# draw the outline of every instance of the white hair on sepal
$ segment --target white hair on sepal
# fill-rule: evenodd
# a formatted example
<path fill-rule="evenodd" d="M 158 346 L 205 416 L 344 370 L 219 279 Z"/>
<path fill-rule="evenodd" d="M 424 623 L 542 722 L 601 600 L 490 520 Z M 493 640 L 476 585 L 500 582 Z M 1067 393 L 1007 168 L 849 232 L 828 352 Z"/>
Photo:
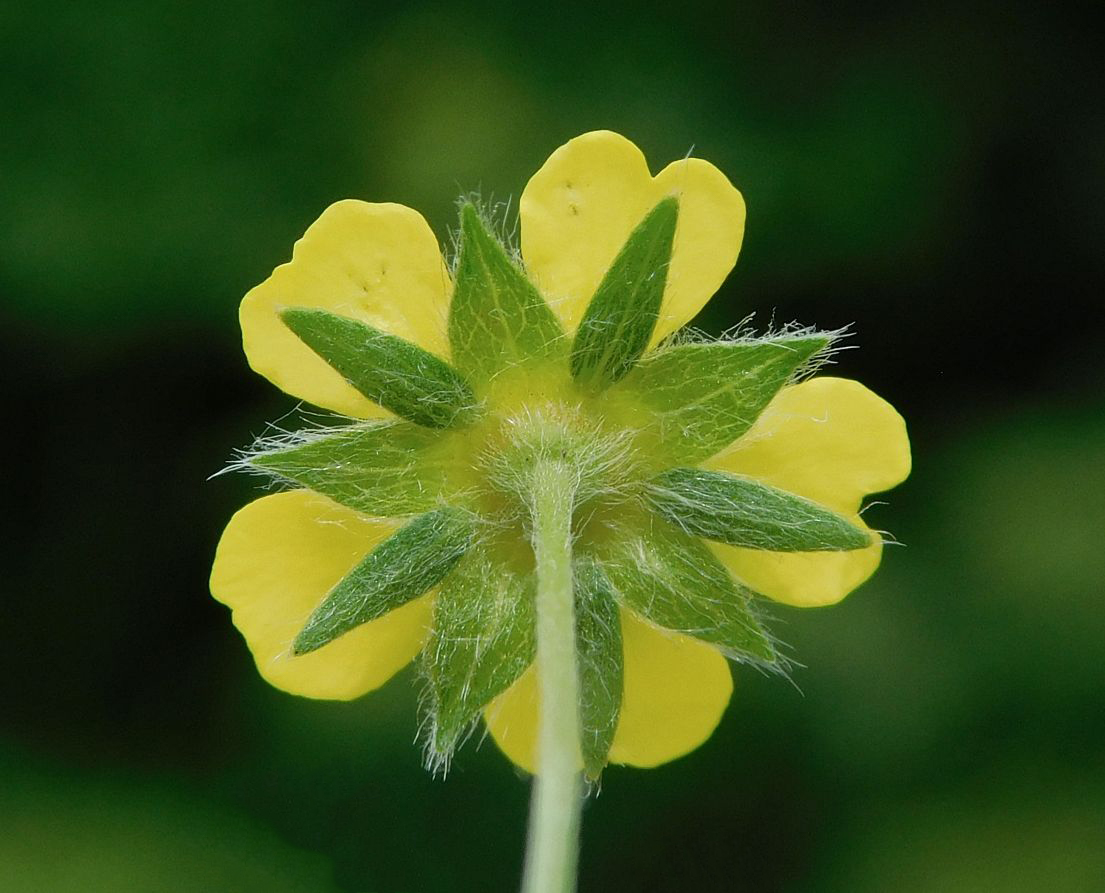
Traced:
<path fill-rule="evenodd" d="M 422 659 L 425 649 L 430 647 L 429 639 L 416 660 L 418 664 L 418 675 L 424 680 L 424 684 L 418 687 L 417 704 L 418 723 L 415 736 L 416 743 L 420 743 L 423 753 L 423 764 L 433 777 L 447 778 L 456 748 L 443 752 L 434 747 L 438 737 L 432 687 L 426 677 Z"/>
<path fill-rule="evenodd" d="M 259 456 L 282 451 L 313 442 L 358 426 L 362 427 L 392 423 L 395 419 L 364 420 L 332 411 L 313 409 L 300 402 L 276 419 L 265 423 L 265 433 L 256 435 L 248 447 L 234 449 L 232 457 L 223 468 L 209 476 L 208 481 L 228 473 L 243 472 L 269 478 L 280 477 L 273 472 L 259 468 L 250 463 Z M 300 427 L 291 428 L 283 427 L 284 422 L 292 417 Z"/>
<path fill-rule="evenodd" d="M 447 778 L 454 756 L 474 735 L 482 720 L 482 708 L 466 724 L 447 749 L 440 747 L 433 690 L 432 686 L 426 678 L 425 671 L 419 660 L 419 673 L 424 682 L 417 695 L 419 720 L 416 732 L 415 740 L 421 742 L 423 753 L 423 765 L 434 777 Z M 486 728 L 480 738 L 479 745 L 487 736 Z"/>
<path fill-rule="evenodd" d="M 342 426 L 328 426 L 319 421 L 314 426 L 291 430 L 281 428 L 274 423 L 269 423 L 267 433 L 257 436 L 249 446 L 235 451 L 231 460 L 216 476 L 230 472 L 242 472 L 280 483 L 286 482 L 286 477 L 274 470 L 258 465 L 255 461 L 261 457 L 285 452 L 298 447 L 321 441 L 329 437 L 355 430 L 366 430 L 391 426 L 395 421 L 390 419 L 368 420 L 341 417 L 350 423 Z M 335 417 L 330 415 L 327 420 Z"/>
<path fill-rule="evenodd" d="M 886 530 L 875 528 L 870 528 L 871 533 L 879 537 L 881 545 L 886 546 L 896 546 L 905 547 L 907 544 L 901 541 L 891 532 Z M 877 506 L 889 505 L 889 502 L 885 500 L 873 500 L 864 504 L 857 513 L 862 518 L 865 513 L 870 509 Z"/>
<path fill-rule="evenodd" d="M 460 193 L 454 203 L 459 217 L 460 210 L 466 205 L 472 204 L 484 226 L 503 246 L 508 256 L 519 268 L 523 267 L 520 248 L 520 219 L 512 195 L 503 200 L 497 200 L 493 193 L 485 198 L 479 188 Z M 446 262 L 448 268 L 455 279 L 461 249 L 462 233 L 458 218 L 458 223 L 448 228 Z"/>
<path fill-rule="evenodd" d="M 779 326 L 775 324 L 773 316 L 765 332 L 757 332 L 751 324 L 756 314 L 750 314 L 715 337 L 706 332 L 693 326 L 685 326 L 668 335 L 648 353 L 648 357 L 655 357 L 670 350 L 689 345 L 734 344 L 754 344 L 766 341 L 777 342 L 814 336 L 826 338 L 829 343 L 803 362 L 789 380 L 794 383 L 817 374 L 823 366 L 833 363 L 838 352 L 856 347 L 839 343 L 854 334 L 849 325 L 833 330 L 822 330 L 796 322 L 792 322 Z"/>

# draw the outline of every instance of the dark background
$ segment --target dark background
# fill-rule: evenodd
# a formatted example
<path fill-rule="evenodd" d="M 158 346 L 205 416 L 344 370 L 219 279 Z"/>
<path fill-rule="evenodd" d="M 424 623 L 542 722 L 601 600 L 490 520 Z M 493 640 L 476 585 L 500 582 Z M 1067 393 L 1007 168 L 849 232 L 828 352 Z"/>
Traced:
<path fill-rule="evenodd" d="M 0 681 L 0 889 L 7 891 L 510 891 L 519 875 L 528 787 L 489 742 L 464 749 L 444 783 L 421 770 L 411 672 L 354 704 L 311 703 L 267 688 L 206 581 L 215 544 L 229 515 L 256 494 L 250 479 L 205 479 L 294 403 L 248 370 L 238 342 L 237 305 L 331 201 L 350 196 L 418 207 L 444 240 L 462 190 L 510 198 L 557 145 L 582 131 L 607 126 L 638 142 L 655 170 L 690 151 L 719 165 L 747 196 L 749 231 L 737 269 L 698 323 L 716 333 L 743 318 L 854 326 L 861 349 L 844 353 L 835 372 L 862 380 L 901 409 L 911 426 L 916 472 L 871 515 L 900 539 L 875 579 L 835 609 L 777 612 L 801 662 L 794 687 L 740 668 L 732 704 L 714 738 L 690 756 L 652 772 L 613 768 L 584 816 L 581 887 L 585 891 L 1095 891 L 1105 889 L 1105 399 L 1100 327 L 1105 206 L 1105 89 L 1091 4 L 748 3 L 727 7 L 686 0 L 659 10 L 629 5 L 328 3 L 5 4 L 0 12 L 0 378 L 4 410 Z"/>

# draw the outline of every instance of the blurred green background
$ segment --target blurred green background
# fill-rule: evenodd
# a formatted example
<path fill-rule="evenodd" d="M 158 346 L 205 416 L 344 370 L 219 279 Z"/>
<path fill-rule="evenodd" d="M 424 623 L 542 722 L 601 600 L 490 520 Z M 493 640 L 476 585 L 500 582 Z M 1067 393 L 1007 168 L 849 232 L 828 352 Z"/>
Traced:
<path fill-rule="evenodd" d="M 612 768 L 584 816 L 582 891 L 1105 891 L 1105 396 L 1099 311 L 1105 279 L 1105 85 L 1092 4 L 679 3 L 660 10 L 632 4 L 203 3 L 4 4 L 0 11 L 0 374 L 5 417 L 0 683 L 0 890 L 21 893 L 121 891 L 511 891 L 519 875 L 528 787 L 490 743 L 465 748 L 445 783 L 420 769 L 412 673 L 352 705 L 300 701 L 266 687 L 206 582 L 214 546 L 228 516 L 256 492 L 250 479 L 205 479 L 293 402 L 248 371 L 238 343 L 236 306 L 329 202 L 348 196 L 416 206 L 444 239 L 461 190 L 513 198 L 552 149 L 585 129 L 614 128 L 638 142 L 656 169 L 693 149 L 725 170 L 749 201 L 749 231 L 737 270 L 698 323 L 716 333 L 756 310 L 758 322 L 854 323 L 861 349 L 843 353 L 835 373 L 859 378 L 898 406 L 911 424 L 916 472 L 869 516 L 900 539 L 874 580 L 833 610 L 777 612 L 800 661 L 796 687 L 738 669 L 733 703 L 715 737 L 691 756 L 652 772 Z"/>

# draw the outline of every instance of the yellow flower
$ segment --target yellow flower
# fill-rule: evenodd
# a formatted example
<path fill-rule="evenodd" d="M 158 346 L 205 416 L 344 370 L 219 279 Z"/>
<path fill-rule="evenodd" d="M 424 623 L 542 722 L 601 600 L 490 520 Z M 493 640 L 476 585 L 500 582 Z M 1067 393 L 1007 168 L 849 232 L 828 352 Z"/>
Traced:
<path fill-rule="evenodd" d="M 465 258 L 454 271 L 444 259 L 431 229 L 415 210 L 349 200 L 330 206 L 295 246 L 292 259 L 242 300 L 240 317 L 249 365 L 290 395 L 358 420 L 411 419 L 392 428 L 377 422 L 346 429 L 416 442 L 410 453 L 424 466 L 417 474 L 418 499 L 405 492 L 387 505 L 415 506 L 385 518 L 373 498 L 412 472 L 407 461 L 371 459 L 383 469 L 368 481 L 351 480 L 346 452 L 326 454 L 329 475 L 346 474 L 315 489 L 294 489 L 265 496 L 239 510 L 222 535 L 211 578 L 212 594 L 231 609 L 262 675 L 273 685 L 300 696 L 349 700 L 379 687 L 423 650 L 434 624 L 438 586 L 367 622 L 347 623 L 323 647 L 301 645 L 338 585 L 401 529 L 408 517 L 467 498 L 465 511 L 498 518 L 485 550 L 491 561 L 524 568 L 533 563 L 524 523 L 510 507 L 510 484 L 500 482 L 523 466 L 527 425 L 541 427 L 541 448 L 548 446 L 549 429 L 562 433 L 571 459 L 588 465 L 579 477 L 597 481 L 575 532 L 582 555 L 591 545 L 618 590 L 618 573 L 637 574 L 649 550 L 611 554 L 624 514 L 651 530 L 710 539 L 708 547 L 736 582 L 734 592 L 759 594 L 791 606 L 829 605 L 842 598 L 871 575 L 880 561 L 881 543 L 859 519 L 860 501 L 905 479 L 911 459 L 902 417 L 860 383 L 829 377 L 797 379 L 831 340 L 794 330 L 766 343 L 777 356 L 802 347 L 771 387 L 767 403 L 725 429 L 712 402 L 698 416 L 680 416 L 665 401 L 675 354 L 661 341 L 691 321 L 735 265 L 744 230 L 745 206 L 740 194 L 712 164 L 694 158 L 673 162 L 653 177 L 638 147 L 609 131 L 585 134 L 558 148 L 527 185 L 518 204 L 524 273 L 554 312 L 562 337 L 547 337 L 535 351 L 520 341 L 552 323 L 520 319 L 499 329 L 519 336 L 485 369 L 479 354 L 495 339 L 473 339 L 462 351 L 452 324 L 462 292 Z M 682 626 L 681 632 L 643 616 L 641 603 L 620 598 L 617 723 L 601 752 L 613 763 L 654 766 L 689 752 L 711 735 L 730 697 L 733 683 L 724 653 L 739 659 L 777 661 L 768 641 L 746 653 L 723 638 Z M 662 300 L 644 330 L 640 349 L 619 366 L 601 351 L 618 337 L 599 331 L 588 353 L 580 347 L 594 296 L 610 283 L 614 262 L 645 242 L 650 219 L 661 243 L 666 214 L 674 235 L 662 265 Z M 537 712 L 536 675 L 529 652 L 489 703 L 479 704 L 494 740 L 516 764 L 532 769 Z M 308 309 L 363 323 L 379 346 L 405 362 L 410 344 L 427 352 L 413 357 L 418 376 L 358 377 L 331 349 L 330 335 L 312 328 Z M 744 518 L 708 511 L 717 481 L 750 487 L 757 511 L 775 511 L 773 537 L 802 525 L 834 524 L 841 540 L 761 540 Z M 699 425 L 741 432 L 725 447 L 695 456 Z M 283 479 L 317 487 L 311 469 L 275 468 Z M 304 456 L 310 437 L 256 455 Z M 446 556 L 435 580 L 477 559 Z M 712 353 L 688 354 L 710 383 Z M 459 571 L 493 586 L 494 569 Z M 715 382 L 702 399 L 733 387 L 733 380 Z M 809 506 L 805 521 L 785 514 Z M 754 383 L 761 366 L 742 371 Z"/>

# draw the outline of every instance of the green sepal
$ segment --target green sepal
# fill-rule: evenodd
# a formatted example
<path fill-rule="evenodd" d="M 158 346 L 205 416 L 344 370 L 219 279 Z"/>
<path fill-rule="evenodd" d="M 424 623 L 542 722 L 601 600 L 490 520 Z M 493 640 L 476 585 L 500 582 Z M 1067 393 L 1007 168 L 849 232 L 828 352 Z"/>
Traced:
<path fill-rule="evenodd" d="M 456 465 L 456 457 L 449 453 L 438 432 L 405 421 L 362 424 L 319 434 L 308 433 L 302 443 L 282 449 L 273 449 L 247 456 L 241 467 L 267 472 L 311 489 L 363 514 L 379 517 L 398 517 L 429 511 L 439 506 L 449 493 L 449 473 Z"/>
<path fill-rule="evenodd" d="M 412 521 L 377 546 L 333 588 L 312 615 L 293 643 L 293 652 L 298 655 L 314 651 L 356 627 L 380 617 L 425 593 L 447 576 L 471 545 L 475 521 L 469 512 L 447 508 L 425 514 Z"/>
<path fill-rule="evenodd" d="M 476 401 L 471 388 L 459 372 L 439 357 L 399 337 L 382 332 L 362 322 L 314 308 L 291 307 L 282 311 L 280 315 L 285 325 L 363 395 L 405 419 L 432 428 L 445 428 L 464 421 L 472 415 Z"/>
<path fill-rule="evenodd" d="M 549 356 L 563 342 L 564 334 L 555 315 L 543 297 L 508 254 L 498 239 L 488 231 L 475 206 L 467 202 L 461 209 L 460 247 L 448 325 L 452 362 L 474 383 L 486 382 L 504 369 L 534 358 Z"/>
<path fill-rule="evenodd" d="M 593 558 L 582 556 L 574 564 L 577 663 L 580 692 L 580 739 L 585 775 L 591 780 L 597 780 L 606 764 L 617 726 L 623 693 L 623 647 L 619 609 L 612 586 L 600 566 Z"/>
<path fill-rule="evenodd" d="M 655 511 L 689 534 L 740 547 L 780 552 L 843 551 L 865 548 L 873 543 L 870 535 L 839 515 L 809 500 L 745 477 L 697 468 L 673 468 L 652 479 L 646 487 L 646 499 Z"/>
<path fill-rule="evenodd" d="M 754 593 L 734 580 L 702 541 L 679 530 L 656 516 L 625 530 L 598 547 L 597 554 L 618 600 L 632 611 L 654 624 L 715 644 L 731 659 L 770 667 L 783 665 L 774 643 L 757 616 L 753 603 Z"/>
<path fill-rule="evenodd" d="M 665 454 L 684 462 L 696 462 L 714 455 L 746 432 L 774 396 L 810 359 L 825 350 L 833 342 L 830 334 L 809 334 L 742 341 L 677 345 L 643 358 L 619 386 L 629 392 L 657 414 L 651 429 Z"/>
<path fill-rule="evenodd" d="M 659 202 L 633 231 L 601 281 L 580 323 L 572 348 L 570 367 L 573 377 L 586 388 L 597 391 L 625 376 L 648 346 L 658 318 L 670 263 L 679 210 L 677 197 L 668 197 Z"/>
<path fill-rule="evenodd" d="M 535 581 L 531 572 L 516 572 L 485 547 L 474 547 L 437 591 L 431 634 L 421 661 L 427 685 L 428 734 L 427 755 L 431 767 L 446 765 L 453 751 L 473 727 L 482 709 L 517 679 L 535 658 Z"/>

